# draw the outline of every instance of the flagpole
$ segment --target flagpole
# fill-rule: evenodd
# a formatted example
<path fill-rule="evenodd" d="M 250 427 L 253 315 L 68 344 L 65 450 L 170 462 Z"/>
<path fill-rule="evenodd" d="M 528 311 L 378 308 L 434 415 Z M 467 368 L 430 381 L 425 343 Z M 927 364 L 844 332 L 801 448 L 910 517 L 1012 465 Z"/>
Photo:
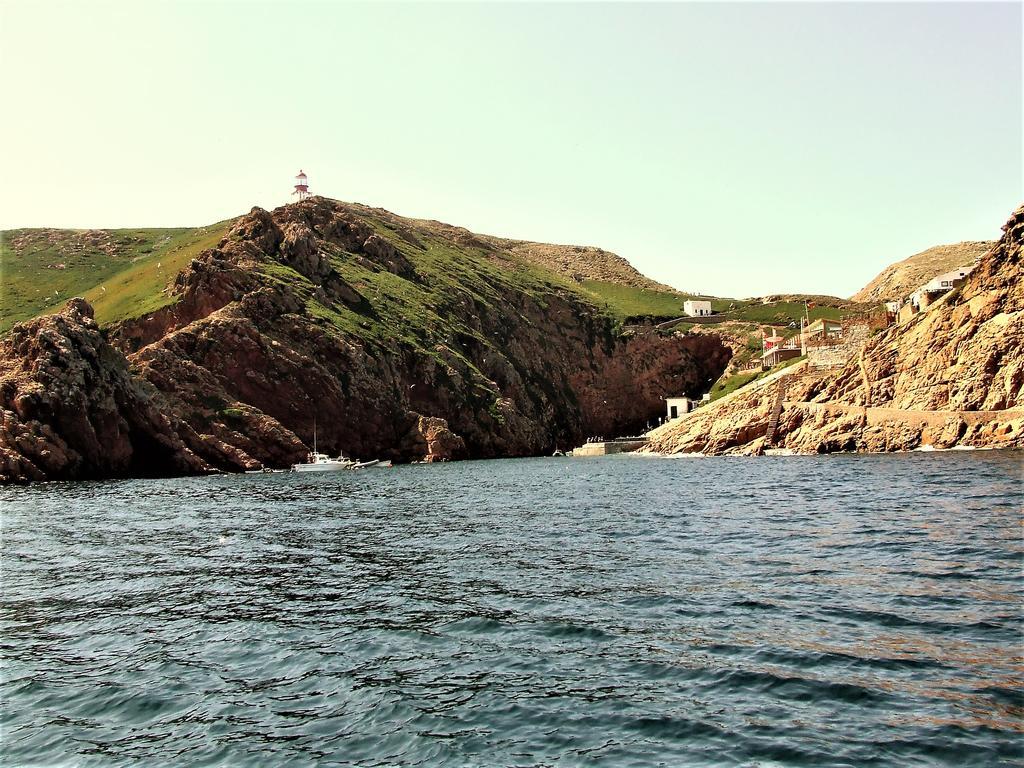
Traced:
<path fill-rule="evenodd" d="M 800 336 L 801 346 L 801 355 L 807 355 L 806 342 L 805 319 L 801 318 Z"/>

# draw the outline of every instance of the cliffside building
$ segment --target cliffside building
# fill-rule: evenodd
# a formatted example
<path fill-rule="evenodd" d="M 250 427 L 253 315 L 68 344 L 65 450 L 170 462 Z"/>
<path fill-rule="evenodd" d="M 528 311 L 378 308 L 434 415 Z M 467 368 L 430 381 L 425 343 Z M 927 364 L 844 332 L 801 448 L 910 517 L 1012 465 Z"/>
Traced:
<path fill-rule="evenodd" d="M 763 353 L 761 363 L 762 370 L 767 370 L 781 362 L 801 356 L 801 349 L 795 345 L 775 347 Z"/>
<path fill-rule="evenodd" d="M 674 398 L 666 398 L 666 409 L 667 407 L 666 419 L 671 420 L 690 412 L 694 408 L 698 401 L 687 397 L 678 397 Z"/>
<path fill-rule="evenodd" d="M 711 301 L 705 300 L 688 300 L 684 302 L 684 311 L 687 316 L 696 317 L 710 316 L 712 313 L 712 308 Z"/>
<path fill-rule="evenodd" d="M 803 333 L 805 345 L 838 338 L 842 335 L 843 327 L 841 322 L 824 318 L 819 318 L 805 327 Z"/>
<path fill-rule="evenodd" d="M 938 276 L 922 286 L 910 296 L 909 302 L 921 312 L 941 296 L 962 284 L 967 276 L 975 268 L 971 266 L 951 271 Z"/>
<path fill-rule="evenodd" d="M 762 336 L 762 347 L 761 366 L 762 370 L 767 370 L 780 362 L 798 357 L 803 353 L 795 338 L 786 339 L 777 333 L 773 327 L 770 336 Z"/>
<path fill-rule="evenodd" d="M 897 322 L 904 322 L 920 312 L 924 311 L 939 298 L 950 291 L 960 286 L 975 268 L 976 264 L 963 267 L 939 275 L 917 289 L 904 301 L 899 302 L 899 307 L 897 311 Z"/>

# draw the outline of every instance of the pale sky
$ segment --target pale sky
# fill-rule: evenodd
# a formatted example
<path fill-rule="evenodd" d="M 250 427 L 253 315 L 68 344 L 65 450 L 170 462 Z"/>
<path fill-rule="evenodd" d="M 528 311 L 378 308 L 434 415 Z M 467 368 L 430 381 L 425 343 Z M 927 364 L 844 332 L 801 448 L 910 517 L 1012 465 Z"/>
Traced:
<path fill-rule="evenodd" d="M 0 68 L 4 109 L 0 125 L 0 227 L 195 226 L 288 202 L 295 172 L 306 169 L 313 193 L 462 225 L 478 232 L 544 241 L 596 245 L 618 252 L 646 274 L 682 289 L 736 297 L 789 291 L 851 295 L 887 264 L 935 244 L 994 237 L 1022 193 L 1022 15 L 1020 3 L 602 3 L 368 4 L 281 2 L 0 2 Z"/>

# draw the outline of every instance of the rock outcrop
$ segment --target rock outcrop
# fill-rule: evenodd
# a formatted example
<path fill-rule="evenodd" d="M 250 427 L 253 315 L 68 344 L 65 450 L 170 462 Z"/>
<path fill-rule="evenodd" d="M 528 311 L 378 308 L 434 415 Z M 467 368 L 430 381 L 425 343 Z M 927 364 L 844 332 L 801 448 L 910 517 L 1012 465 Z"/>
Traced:
<path fill-rule="evenodd" d="M 21 324 L 0 341 L 0 482 L 35 480 L 165 475 L 204 472 L 210 467 L 187 447 L 179 434 L 189 429 L 168 414 L 156 390 L 130 373 L 126 359 L 105 340 L 93 319 L 91 307 L 81 299 L 72 299 L 61 313 Z"/>
<path fill-rule="evenodd" d="M 634 432 L 661 413 L 663 396 L 702 391 L 725 369 L 732 351 L 713 334 L 684 335 L 639 328 L 624 332 L 584 295 L 509 251 L 456 228 L 404 219 L 379 210 L 314 198 L 268 212 L 258 208 L 238 219 L 219 245 L 194 259 L 170 284 L 171 305 L 109 328 L 109 345 L 78 303 L 80 322 L 63 315 L 17 326 L 0 351 L 7 369 L 21 369 L 32 352 L 14 341 L 54 324 L 87 336 L 122 393 L 111 407 L 128 426 L 117 427 L 112 457 L 106 460 L 87 437 L 98 428 L 89 415 L 76 424 L 53 414 L 101 389 L 89 382 L 70 392 L 57 369 L 39 387 L 54 387 L 49 401 L 58 411 L 15 411 L 18 421 L 0 435 L 7 464 L 29 461 L 35 468 L 9 472 L 9 477 L 34 479 L 283 467 L 302 459 L 311 445 L 315 424 L 320 450 L 403 461 L 535 455 L 577 443 L 587 435 Z M 58 468 L 16 432 L 26 425 L 79 450 Z M 146 407 L 133 422 L 125 412 L 144 400 Z M 11 403 L 23 394 L 20 383 L 10 390 Z"/>
<path fill-rule="evenodd" d="M 767 433 L 780 388 L 776 380 L 737 393 L 653 432 L 650 450 L 666 453 L 758 454 L 770 447 L 802 453 L 909 450 L 920 447 L 1024 447 L 1024 283 L 1022 279 L 1021 244 L 1024 237 L 1024 206 L 1017 209 L 1003 228 L 1003 237 L 987 252 L 964 285 L 904 324 L 887 328 L 869 340 L 860 355 L 839 369 L 815 370 L 802 366 L 788 376 L 783 406 L 773 435 Z"/>

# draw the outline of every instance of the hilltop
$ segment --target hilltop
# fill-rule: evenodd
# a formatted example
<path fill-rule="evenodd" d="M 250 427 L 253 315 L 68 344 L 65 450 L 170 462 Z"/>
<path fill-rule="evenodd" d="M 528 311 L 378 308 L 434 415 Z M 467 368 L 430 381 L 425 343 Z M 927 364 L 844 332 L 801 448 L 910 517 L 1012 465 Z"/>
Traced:
<path fill-rule="evenodd" d="M 392 238 L 414 253 L 422 253 L 426 242 L 444 243 L 500 269 L 554 283 L 623 325 L 679 321 L 675 328 L 683 332 L 693 326 L 684 313 L 684 302 L 691 298 L 710 299 L 717 315 L 709 322 L 728 337 L 754 346 L 760 325 L 797 326 L 810 301 L 809 318 L 837 318 L 844 313 L 864 311 L 865 307 L 836 297 L 791 295 L 744 299 L 721 298 L 684 292 L 647 278 L 622 257 L 598 247 L 550 244 L 478 234 L 441 221 L 403 217 L 381 208 L 331 200 L 350 215 L 375 223 L 385 238 Z M 174 289 L 175 278 L 193 259 L 225 238 L 240 218 L 194 228 L 88 230 L 28 229 L 0 232 L 0 261 L 5 289 L 0 293 L 0 336 L 15 323 L 60 310 L 70 296 L 82 296 L 92 305 L 96 322 L 104 328 L 160 310 L 181 299 Z"/>
<path fill-rule="evenodd" d="M 153 311 L 174 301 L 168 287 L 178 273 L 199 253 L 216 245 L 238 220 L 233 219 L 201 227 L 68 230 L 54 229 L 23 229 L 0 232 L 0 264 L 3 268 L 4 290 L 0 297 L 0 335 L 16 322 L 58 311 L 71 296 L 83 296 L 93 306 L 97 323 L 107 325 Z M 645 277 L 622 257 L 597 247 L 540 243 L 477 234 L 463 228 L 437 221 L 402 217 L 384 209 L 334 201 L 353 214 L 375 220 L 414 247 L 420 247 L 423 237 L 449 242 L 456 247 L 474 249 L 493 260 L 520 264 L 566 278 L 574 289 L 622 318 L 630 314 L 666 317 L 682 314 L 682 303 L 689 295 Z"/>
<path fill-rule="evenodd" d="M 965 241 L 954 244 L 936 246 L 911 256 L 886 268 L 852 297 L 852 301 L 875 303 L 902 299 L 936 276 L 961 267 L 971 265 L 995 245 L 996 241 Z"/>
<path fill-rule="evenodd" d="M 496 248 L 566 276 L 580 283 L 593 281 L 613 284 L 651 291 L 683 295 L 681 291 L 648 278 L 637 270 L 623 257 L 600 248 L 587 246 L 549 244 L 484 236 L 481 239 Z"/>

